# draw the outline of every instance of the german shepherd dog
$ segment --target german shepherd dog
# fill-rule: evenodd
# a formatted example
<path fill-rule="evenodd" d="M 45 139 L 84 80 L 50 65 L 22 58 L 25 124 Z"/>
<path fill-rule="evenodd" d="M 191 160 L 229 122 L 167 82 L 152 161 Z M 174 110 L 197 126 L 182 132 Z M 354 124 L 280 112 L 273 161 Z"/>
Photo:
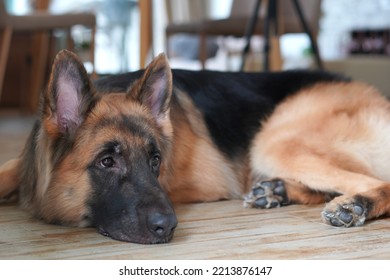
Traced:
<path fill-rule="evenodd" d="M 95 226 L 101 234 L 119 240 L 138 243 L 161 243 L 171 241 L 177 222 L 172 202 L 200 202 L 227 199 L 243 199 L 245 207 L 272 208 L 294 203 L 310 204 L 327 202 L 321 216 L 326 223 L 339 227 L 361 226 L 366 220 L 390 214 L 390 103 L 372 87 L 333 74 L 322 72 L 297 71 L 274 73 L 226 73 L 210 71 L 171 70 L 164 54 L 157 56 L 145 70 L 103 78 L 92 83 L 79 59 L 69 51 L 61 51 L 56 57 L 48 85 L 42 96 L 40 120 L 36 123 L 20 157 L 0 166 L 0 197 L 5 198 L 17 192 L 20 206 L 46 222 L 74 226 Z"/>

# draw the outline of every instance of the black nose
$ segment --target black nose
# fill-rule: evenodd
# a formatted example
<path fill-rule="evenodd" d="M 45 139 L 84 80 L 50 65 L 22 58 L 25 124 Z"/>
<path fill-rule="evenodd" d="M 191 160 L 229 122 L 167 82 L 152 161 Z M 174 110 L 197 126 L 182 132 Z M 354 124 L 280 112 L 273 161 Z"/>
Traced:
<path fill-rule="evenodd" d="M 152 213 L 148 218 L 148 227 L 151 232 L 157 237 L 160 238 L 164 238 L 171 237 L 172 234 L 177 225 L 177 220 L 175 214 L 170 214 Z"/>

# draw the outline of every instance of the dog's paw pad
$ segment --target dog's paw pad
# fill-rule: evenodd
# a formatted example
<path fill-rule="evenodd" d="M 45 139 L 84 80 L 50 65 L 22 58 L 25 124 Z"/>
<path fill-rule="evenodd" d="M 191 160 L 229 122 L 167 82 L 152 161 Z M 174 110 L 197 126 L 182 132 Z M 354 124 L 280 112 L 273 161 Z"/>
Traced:
<path fill-rule="evenodd" d="M 261 208 L 263 209 L 268 208 L 274 208 L 279 207 L 288 203 L 287 195 L 283 181 L 279 179 L 272 180 L 262 181 L 257 182 L 252 186 L 252 190 L 249 194 L 245 196 L 244 201 L 244 207 Z"/>
<path fill-rule="evenodd" d="M 277 200 L 271 199 L 270 199 L 267 197 L 263 197 L 256 199 L 253 203 L 252 207 L 257 208 L 275 208 L 280 206 L 280 204 Z"/>
<path fill-rule="evenodd" d="M 335 202 L 330 202 L 325 208 L 322 213 L 323 220 L 327 223 L 333 226 L 340 227 L 345 227 L 358 226 L 363 225 L 367 216 L 367 209 L 364 205 L 352 200 L 353 201 L 346 201 L 345 203 Z"/>

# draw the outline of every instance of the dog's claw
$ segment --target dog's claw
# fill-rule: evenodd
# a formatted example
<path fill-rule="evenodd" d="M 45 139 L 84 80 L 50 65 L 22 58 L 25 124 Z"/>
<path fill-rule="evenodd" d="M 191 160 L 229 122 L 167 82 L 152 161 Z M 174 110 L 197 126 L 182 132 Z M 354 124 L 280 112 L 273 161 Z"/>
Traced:
<path fill-rule="evenodd" d="M 252 186 L 252 190 L 249 194 L 245 196 L 244 201 L 244 207 L 261 208 L 263 209 L 268 208 L 275 208 L 284 205 L 288 204 L 288 200 L 286 191 L 284 185 L 284 181 L 277 179 L 262 181 L 257 182 Z"/>

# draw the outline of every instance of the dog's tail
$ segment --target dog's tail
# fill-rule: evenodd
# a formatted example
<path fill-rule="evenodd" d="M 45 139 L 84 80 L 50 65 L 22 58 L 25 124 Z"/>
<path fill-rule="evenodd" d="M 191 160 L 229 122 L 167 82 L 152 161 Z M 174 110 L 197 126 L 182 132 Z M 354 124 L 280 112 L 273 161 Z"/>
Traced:
<path fill-rule="evenodd" d="M 21 160 L 19 159 L 13 159 L 0 166 L 0 201 L 4 199 L 9 199 L 7 198 L 13 197 L 13 195 L 17 193 L 20 182 L 20 164 Z"/>

